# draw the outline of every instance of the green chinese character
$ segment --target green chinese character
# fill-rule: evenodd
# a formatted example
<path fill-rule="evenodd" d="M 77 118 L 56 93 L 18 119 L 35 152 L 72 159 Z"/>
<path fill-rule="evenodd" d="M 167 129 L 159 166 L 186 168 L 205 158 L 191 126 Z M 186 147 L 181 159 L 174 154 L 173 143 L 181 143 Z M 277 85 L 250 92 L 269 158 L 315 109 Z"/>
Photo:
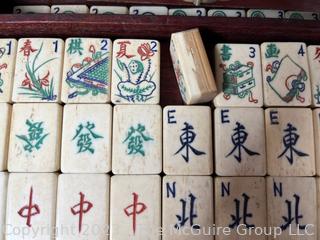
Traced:
<path fill-rule="evenodd" d="M 32 152 L 34 149 L 39 150 L 41 147 L 45 138 L 49 135 L 48 133 L 46 134 L 43 133 L 44 130 L 42 124 L 43 126 L 43 122 L 36 122 L 34 123 L 28 120 L 26 120 L 26 124 L 29 128 L 28 129 L 28 135 L 17 135 L 15 136 L 25 142 L 24 149 L 25 151 Z"/>
<path fill-rule="evenodd" d="M 154 139 L 148 136 L 144 133 L 146 129 L 144 125 L 138 124 L 138 126 L 136 128 L 132 127 L 129 129 L 127 138 L 122 142 L 124 143 L 128 143 L 128 147 L 127 145 L 128 151 L 128 155 L 136 154 L 140 154 L 143 156 L 145 156 L 144 145 L 143 147 L 144 142 L 152 141 Z"/>
<path fill-rule="evenodd" d="M 77 38 L 79 39 L 71 39 L 71 41 L 69 43 L 67 51 L 70 54 L 74 54 L 78 52 L 80 56 L 81 54 L 82 56 L 82 51 L 84 50 L 82 46 L 82 42 L 81 38 Z"/>
<path fill-rule="evenodd" d="M 85 126 L 82 124 L 79 125 L 75 135 L 72 140 L 78 139 L 77 140 L 78 153 L 86 152 L 89 151 L 92 155 L 95 151 L 95 150 L 92 146 L 93 142 L 91 142 L 95 139 L 98 139 L 103 138 L 103 137 L 95 133 L 93 130 L 95 128 L 95 124 L 93 123 L 87 122 L 87 124 Z"/>
<path fill-rule="evenodd" d="M 223 61 L 227 61 L 230 60 L 230 59 L 232 55 L 231 50 L 232 50 L 229 46 L 224 44 L 220 50 L 221 52 L 222 59 Z"/>
<path fill-rule="evenodd" d="M 277 48 L 276 44 L 272 44 L 274 43 L 267 45 L 267 49 L 265 55 L 266 58 L 271 58 L 273 57 L 278 58 L 279 52 L 280 54 L 280 49 Z"/>

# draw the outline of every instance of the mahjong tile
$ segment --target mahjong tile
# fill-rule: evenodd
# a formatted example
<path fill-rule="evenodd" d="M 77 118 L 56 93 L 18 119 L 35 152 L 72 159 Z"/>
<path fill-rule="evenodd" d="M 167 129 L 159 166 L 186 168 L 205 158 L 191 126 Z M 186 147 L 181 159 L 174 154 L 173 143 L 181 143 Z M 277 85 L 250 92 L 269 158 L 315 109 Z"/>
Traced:
<path fill-rule="evenodd" d="M 249 9 L 247 12 L 247 17 L 256 18 L 280 18 L 280 19 L 284 18 L 285 14 L 283 10 L 279 10 L 263 9 Z"/>
<path fill-rule="evenodd" d="M 92 6 L 90 9 L 90 13 L 93 14 L 103 14 L 107 15 L 118 14 L 128 14 L 129 12 L 128 8 L 124 6 Z"/>
<path fill-rule="evenodd" d="M 18 14 L 26 14 L 43 13 L 50 13 L 50 6 L 44 5 L 23 5 L 19 6 L 15 6 L 13 10 L 13 13 Z"/>
<path fill-rule="evenodd" d="M 314 139 L 315 149 L 315 156 L 316 168 L 316 172 L 317 176 L 320 176 L 320 148 L 318 147 L 320 144 L 320 108 L 318 108 L 313 110 L 313 116 L 314 132 L 315 141 Z"/>
<path fill-rule="evenodd" d="M 3 227 L 5 226 L 6 207 L 7 197 L 7 191 L 8 177 L 8 173 L 4 172 L 0 172 L 0 230 L 0 240 L 4 240 L 5 239 L 5 235 Z"/>
<path fill-rule="evenodd" d="M 237 9 L 212 9 L 208 10 L 207 16 L 220 17 L 245 17 L 246 15 L 245 10 Z"/>
<path fill-rule="evenodd" d="M 308 52 L 309 68 L 310 72 L 312 96 L 311 95 L 312 101 L 312 106 L 316 107 L 320 107 L 320 81 L 319 77 L 320 71 L 320 46 L 318 45 L 311 45 L 313 46 L 308 46 Z"/>
<path fill-rule="evenodd" d="M 131 6 L 129 9 L 130 16 L 131 15 L 168 15 L 168 8 L 164 6 Z"/>
<path fill-rule="evenodd" d="M 10 129 L 11 113 L 11 105 L 4 103 L 0 103 L 0 130 L 2 134 L 0 136 L 0 171 L 2 171 L 7 170 L 7 169 L 8 149 Z"/>
<path fill-rule="evenodd" d="M 173 9 L 169 9 L 169 15 L 176 16 L 206 16 L 206 9 L 204 8 L 171 8 Z"/>
<path fill-rule="evenodd" d="M 85 5 L 52 5 L 51 8 L 51 13 L 58 14 L 85 14 L 89 13 L 89 8 Z"/>
<path fill-rule="evenodd" d="M 319 20 L 319 13 L 315 12 L 310 12 L 294 11 L 287 11 L 285 14 L 285 18 L 289 19 L 306 20 Z"/>

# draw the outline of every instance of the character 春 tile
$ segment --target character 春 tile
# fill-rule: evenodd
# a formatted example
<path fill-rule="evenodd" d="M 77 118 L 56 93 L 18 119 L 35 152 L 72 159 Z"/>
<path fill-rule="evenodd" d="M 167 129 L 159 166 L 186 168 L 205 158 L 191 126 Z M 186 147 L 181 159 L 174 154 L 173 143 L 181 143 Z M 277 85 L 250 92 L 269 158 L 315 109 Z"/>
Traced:
<path fill-rule="evenodd" d="M 203 106 L 168 106 L 163 109 L 163 150 L 164 172 L 168 175 L 208 175 L 212 174 L 213 170 L 212 135 L 211 114 L 211 107 Z"/>
<path fill-rule="evenodd" d="M 7 198 L 7 191 L 8 177 L 8 173 L 4 172 L 0 172 L 0 222 L 1 230 L 3 229 L 3 226 L 5 226 L 6 206 Z M 1 231 L 0 232 L 0 240 L 4 240 L 5 239 L 5 235 L 4 231 Z"/>
<path fill-rule="evenodd" d="M 220 176 L 264 176 L 266 173 L 266 162 L 265 135 L 264 110 L 260 108 L 215 108 L 215 129 L 215 164 L 216 174 Z"/>
<path fill-rule="evenodd" d="M 13 89 L 12 100 L 14 102 L 60 102 L 60 97 L 61 79 L 64 44 L 63 40 L 52 38 L 23 38 L 18 41 Z"/>
<path fill-rule="evenodd" d="M 0 171 L 4 171 L 7 170 L 8 149 L 9 141 L 10 128 L 11 114 L 11 105 L 4 103 L 0 103 L 0 130 L 2 134 L 0 136 Z"/>
<path fill-rule="evenodd" d="M 113 48 L 112 75 L 111 101 L 115 104 L 158 104 L 160 100 L 160 43 L 155 40 L 125 39 L 119 39 L 114 41 Z"/>
<path fill-rule="evenodd" d="M 245 17 L 246 15 L 245 10 L 237 9 L 209 9 L 207 15 L 207 16 L 218 17 Z"/>
<path fill-rule="evenodd" d="M 311 109 L 303 108 L 270 108 L 265 110 L 266 130 L 266 141 L 268 174 L 272 176 L 311 176 L 315 175 L 315 154 L 313 121 Z"/>
<path fill-rule="evenodd" d="M 89 8 L 85 5 L 52 5 L 51 8 L 51 13 L 58 14 L 85 14 L 89 13 Z"/>
<path fill-rule="evenodd" d="M 19 6 L 15 6 L 13 9 L 13 13 L 18 14 L 26 14 L 43 13 L 50 13 L 50 6 L 44 5 L 23 5 Z"/>
<path fill-rule="evenodd" d="M 171 8 L 173 9 L 169 9 L 169 15 L 176 16 L 206 16 L 206 9 L 204 8 Z"/>
<path fill-rule="evenodd" d="M 309 106 L 311 103 L 311 83 L 310 79 L 308 61 L 306 43 L 292 42 L 285 43 L 277 42 L 266 42 L 261 45 L 261 51 L 264 94 L 264 104 L 267 106 Z"/>
<path fill-rule="evenodd" d="M 131 6 L 129 9 L 130 16 L 131 15 L 168 15 L 168 8 L 164 6 Z"/>
<path fill-rule="evenodd" d="M 63 128 L 61 158 L 61 171 L 64 173 L 108 173 L 111 169 L 111 146 L 112 124 L 112 109 L 111 105 L 103 104 L 72 104 L 64 106 Z"/>
<path fill-rule="evenodd" d="M 115 240 L 123 240 L 148 239 L 152 240 L 161 239 L 161 232 L 158 231 L 161 227 L 161 177 L 157 175 L 148 175 L 140 176 L 134 175 L 128 176 L 118 175 L 111 178 L 110 217 L 110 239 Z"/>
<path fill-rule="evenodd" d="M 310 12 L 294 11 L 287 11 L 285 14 L 285 18 L 289 19 L 306 20 L 319 20 L 319 13 L 315 12 Z"/>
<path fill-rule="evenodd" d="M 318 45 L 310 45 L 312 46 L 308 46 L 308 55 L 310 74 L 311 79 L 312 101 L 312 106 L 316 107 L 320 107 L 320 79 L 318 79 L 318 77 L 320 73 L 320 46 Z"/>
<path fill-rule="evenodd" d="M 230 235 L 226 236 L 222 235 L 217 235 L 215 239 L 220 240 L 228 239 L 229 240 L 266 240 L 268 236 L 256 234 L 252 229 L 259 228 L 263 228 L 267 226 L 267 204 L 266 200 L 267 196 L 266 191 L 266 183 L 264 177 L 219 177 L 215 179 L 215 225 L 221 227 L 226 227 L 230 229 Z M 250 230 L 254 233 L 252 234 L 244 234 Z"/>
<path fill-rule="evenodd" d="M 12 93 L 13 79 L 15 65 L 17 46 L 17 40 L 13 39 L 0 39 L 0 102 L 11 102 Z"/>
<path fill-rule="evenodd" d="M 112 165 L 112 170 L 114 174 L 157 174 L 161 172 L 162 168 L 162 110 L 160 106 L 156 105 L 118 105 L 114 107 L 113 126 L 113 139 L 112 144 L 113 148 Z"/>
<path fill-rule="evenodd" d="M 211 234 L 203 234 L 209 232 L 212 227 L 214 221 L 213 200 L 214 193 L 213 188 L 213 179 L 209 176 L 164 176 L 163 181 L 162 204 L 163 240 L 190 240 L 188 239 L 197 240 L 213 240 L 214 236 Z"/>
<path fill-rule="evenodd" d="M 218 89 L 218 93 L 213 100 L 216 107 L 261 107 L 263 104 L 263 93 L 261 69 L 260 49 L 259 45 L 251 44 L 217 44 L 215 47 L 215 66 L 216 78 Z"/>
<path fill-rule="evenodd" d="M 283 10 L 279 10 L 263 9 L 249 9 L 247 12 L 247 17 L 256 18 L 278 18 L 283 19 L 285 16 L 285 12 Z"/>
<path fill-rule="evenodd" d="M 124 6 L 92 6 L 90 9 L 90 13 L 93 14 L 102 14 L 106 15 L 121 14 L 128 14 L 129 12 L 128 8 Z"/>
<path fill-rule="evenodd" d="M 104 38 L 68 38 L 65 43 L 64 63 L 62 79 L 62 83 L 61 98 L 64 103 L 103 103 L 110 102 L 111 57 L 112 51 L 112 43 L 110 39 Z"/>
<path fill-rule="evenodd" d="M 13 107 L 10 134 L 9 150 L 8 159 L 8 168 L 9 172 L 54 172 L 60 169 L 60 154 L 61 136 L 62 114 L 62 107 L 57 104 L 15 104 Z"/>
<path fill-rule="evenodd" d="M 109 200 L 110 176 L 103 174 L 61 174 L 58 180 L 57 203 L 57 212 L 56 223 L 57 233 L 56 240 L 81 240 L 91 239 L 108 240 L 109 209 Z M 64 230 L 69 228 L 69 231 Z M 69 232 L 72 228 L 72 233 Z"/>
<path fill-rule="evenodd" d="M 268 219 L 268 227 L 277 228 L 278 235 L 276 239 L 283 240 L 317 240 L 317 211 L 316 188 L 316 183 L 315 178 L 307 177 L 267 177 L 267 197 Z M 272 235 L 267 238 L 270 240 L 275 238 Z"/>
<path fill-rule="evenodd" d="M 6 221 L 6 230 L 7 234 L 6 239 L 9 240 L 23 239 L 28 240 L 49 240 L 54 239 L 54 231 L 56 215 L 56 203 L 57 181 L 57 175 L 52 173 L 10 173 L 9 178 L 8 185 Z M 24 231 L 12 231 L 15 229 L 24 229 Z M 36 228 L 38 231 L 34 232 Z"/>

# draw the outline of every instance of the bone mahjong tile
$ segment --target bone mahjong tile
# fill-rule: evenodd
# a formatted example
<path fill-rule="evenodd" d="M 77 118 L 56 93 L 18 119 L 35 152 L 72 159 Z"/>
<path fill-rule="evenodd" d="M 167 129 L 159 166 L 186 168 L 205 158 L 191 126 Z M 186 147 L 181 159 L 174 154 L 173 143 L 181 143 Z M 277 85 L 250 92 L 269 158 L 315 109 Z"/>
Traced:
<path fill-rule="evenodd" d="M 246 17 L 246 13 L 245 10 L 237 9 L 209 9 L 207 15 L 207 16 L 218 17 Z"/>
<path fill-rule="evenodd" d="M 204 8 L 171 8 L 173 9 L 169 9 L 169 15 L 176 16 L 206 16 L 206 9 Z"/>
<path fill-rule="evenodd" d="M 0 172 L 0 227 L 1 231 L 0 232 L 0 240 L 5 240 L 5 235 L 4 231 L 2 231 L 5 225 L 6 208 L 7 196 L 8 175 L 8 173 L 4 172 Z"/>
<path fill-rule="evenodd" d="M 312 97 L 311 95 L 312 101 L 312 106 L 316 107 L 320 107 L 320 81 L 318 77 L 320 73 L 320 46 L 318 45 L 311 45 L 313 46 L 308 46 L 308 56 L 310 73 L 311 81 Z"/>
<path fill-rule="evenodd" d="M 131 6 L 129 9 L 130 16 L 131 15 L 168 15 L 168 8 L 164 6 Z"/>
<path fill-rule="evenodd" d="M 247 17 L 256 18 L 278 18 L 283 19 L 285 16 L 285 12 L 283 10 L 279 10 L 263 9 L 249 9 L 247 12 Z"/>
<path fill-rule="evenodd" d="M 311 12 L 295 11 L 287 11 L 285 14 L 285 18 L 289 19 L 306 20 L 319 20 L 319 13 L 315 12 Z"/>
<path fill-rule="evenodd" d="M 129 12 L 128 8 L 124 6 L 92 6 L 90 9 L 90 13 L 93 14 L 103 14 L 107 15 L 118 14 L 128 14 Z"/>
<path fill-rule="evenodd" d="M 23 5 L 19 6 L 15 6 L 13 9 L 13 13 L 18 14 L 26 14 L 43 13 L 50 13 L 50 6 L 44 5 Z"/>
<path fill-rule="evenodd" d="M 85 5 L 52 5 L 51 8 L 51 13 L 58 14 L 88 14 L 89 12 L 89 8 Z"/>
<path fill-rule="evenodd" d="M 10 122 L 11 120 L 11 109 L 12 109 L 11 105 L 4 103 L 0 103 L 0 120 L 1 118 L 0 125 L 0 130 L 2 134 L 0 136 L 0 171 L 2 171 L 7 170 L 8 148 L 9 146 Z"/>
<path fill-rule="evenodd" d="M 320 148 L 318 147 L 320 143 L 320 108 L 317 108 L 313 110 L 313 114 L 314 134 L 315 156 L 316 168 L 316 172 L 317 176 L 320 176 Z"/>

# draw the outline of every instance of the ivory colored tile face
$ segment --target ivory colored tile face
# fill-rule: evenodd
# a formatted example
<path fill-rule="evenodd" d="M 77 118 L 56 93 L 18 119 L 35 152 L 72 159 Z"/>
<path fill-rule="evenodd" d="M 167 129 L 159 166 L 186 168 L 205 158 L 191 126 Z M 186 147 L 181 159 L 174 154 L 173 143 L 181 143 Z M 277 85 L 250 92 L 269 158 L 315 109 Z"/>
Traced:
<path fill-rule="evenodd" d="M 317 240 L 317 211 L 316 188 L 316 183 L 315 178 L 299 177 L 267 177 L 267 193 L 268 223 L 269 227 L 276 227 L 278 233 L 282 234 L 276 238 L 280 240 Z M 271 235 L 268 240 L 274 239 Z"/>
<path fill-rule="evenodd" d="M 213 179 L 208 176 L 164 176 L 163 181 L 162 208 L 163 234 L 163 240 L 190 240 L 188 239 L 197 240 L 213 240 L 215 236 L 202 234 L 205 232 L 209 232 L 209 230 L 213 225 L 214 219 L 213 204 L 214 206 L 213 199 L 214 194 L 213 187 Z"/>
<path fill-rule="evenodd" d="M 50 6 L 42 5 L 33 5 L 27 6 L 28 5 L 24 6 L 15 6 L 13 10 L 13 13 L 18 14 L 26 14 L 43 13 L 50 13 Z"/>
<path fill-rule="evenodd" d="M 8 174 L 4 172 L 0 172 L 0 229 L 3 230 L 3 228 L 5 225 L 6 208 L 7 196 L 7 190 Z M 0 230 L 0 240 L 4 240 L 5 238 L 5 234 L 2 230 L 1 232 Z"/>
<path fill-rule="evenodd" d="M 114 41 L 113 47 L 112 78 L 111 101 L 115 104 L 158 104 L 160 100 L 160 43 L 155 40 L 125 39 L 119 39 Z"/>
<path fill-rule="evenodd" d="M 235 9 L 212 9 L 208 10 L 208 16 L 219 17 L 245 17 L 246 15 L 245 10 Z"/>
<path fill-rule="evenodd" d="M 285 18 L 290 19 L 307 20 L 319 20 L 319 13 L 315 12 L 309 12 L 293 11 L 287 11 L 285 14 Z"/>
<path fill-rule="evenodd" d="M 317 189 L 316 195 L 317 201 L 317 221 L 318 225 L 317 223 L 318 229 L 317 227 L 318 238 L 319 240 L 320 227 L 320 223 L 319 225 L 320 219 L 320 178 L 318 178 L 316 179 Z"/>
<path fill-rule="evenodd" d="M 231 230 L 231 234 L 227 237 L 222 234 L 217 235 L 215 239 L 218 240 L 228 239 L 233 240 L 267 240 L 266 236 L 256 234 L 252 230 L 253 234 L 246 234 L 250 228 L 265 228 L 267 225 L 267 204 L 266 199 L 267 199 L 265 178 L 261 177 L 219 177 L 215 179 L 215 225 L 221 227 L 227 227 Z M 244 234 L 242 236 L 238 233 Z"/>
<path fill-rule="evenodd" d="M 52 173 L 32 173 L 27 174 L 23 173 L 11 173 L 9 176 L 7 200 L 6 225 L 6 229 L 7 233 L 6 240 L 14 240 L 18 239 L 33 240 L 49 240 L 54 239 L 53 228 L 54 230 L 56 215 L 57 179 L 57 175 Z M 18 229 L 21 231 L 14 231 L 14 229 Z"/>
<path fill-rule="evenodd" d="M 92 6 L 90 9 L 90 13 L 93 14 L 103 14 L 107 15 L 120 14 L 128 14 L 129 12 L 128 8 L 127 7 L 119 6 Z"/>
<path fill-rule="evenodd" d="M 318 108 L 313 110 L 313 118 L 314 130 L 314 134 L 315 142 L 314 140 L 315 150 L 315 155 L 316 169 L 316 173 L 319 177 L 320 175 L 320 147 L 319 149 L 320 141 L 320 108 Z"/>
<path fill-rule="evenodd" d="M 313 122 L 311 109 L 303 108 L 270 108 L 265 111 L 266 127 L 267 158 L 268 174 L 272 176 L 311 176 L 315 175 L 315 150 L 314 145 Z"/>
<path fill-rule="evenodd" d="M 85 14 L 89 13 L 89 8 L 85 5 L 52 5 L 51 8 L 51 13 L 58 14 Z"/>
<path fill-rule="evenodd" d="M 13 79 L 15 64 L 17 48 L 17 40 L 13 39 L 0 39 L 0 102 L 11 102 Z"/>
<path fill-rule="evenodd" d="M 263 104 L 263 96 L 262 79 L 261 66 L 260 49 L 259 45 L 251 44 L 217 44 L 215 47 L 215 73 L 218 89 L 218 93 L 214 100 L 214 105 L 218 107 L 224 107 L 228 106 L 235 107 L 261 107 Z"/>
<path fill-rule="evenodd" d="M 262 70 L 263 74 L 264 94 L 264 104 L 267 106 L 309 106 L 311 103 L 311 83 L 310 79 L 308 61 L 306 43 L 290 42 L 266 42 L 261 45 Z"/>
<path fill-rule="evenodd" d="M 279 18 L 281 19 L 285 17 L 285 12 L 282 10 L 278 10 L 260 9 L 249 9 L 247 12 L 247 17 L 256 18 Z"/>
<path fill-rule="evenodd" d="M 176 16 L 206 16 L 206 9 L 204 8 L 175 8 L 173 9 L 169 9 L 169 15 Z"/>
<path fill-rule="evenodd" d="M 68 38 L 65 43 L 64 63 L 62 79 L 62 94 L 61 98 L 64 103 L 103 103 L 110 102 L 110 89 L 111 65 L 112 43 L 110 39 L 104 38 Z"/>
<path fill-rule="evenodd" d="M 74 104 L 70 105 L 65 105 L 64 109 L 63 128 L 61 159 L 61 171 L 65 173 L 106 173 L 111 171 L 111 146 L 112 124 L 112 109 L 111 105 L 103 104 Z"/>
<path fill-rule="evenodd" d="M 0 103 L 0 132 L 3 134 L 0 134 L 0 171 L 2 171 L 7 170 L 7 166 L 8 150 L 10 128 L 11 112 L 11 106 L 8 104 L 4 103 Z"/>
<path fill-rule="evenodd" d="M 10 133 L 9 154 L 8 159 L 8 170 L 11 172 L 54 172 L 59 170 L 60 162 L 61 129 L 62 119 L 62 107 L 57 104 L 15 104 L 13 108 Z"/>
<path fill-rule="evenodd" d="M 164 6 L 131 6 L 129 10 L 131 16 L 132 15 L 168 15 L 168 8 Z"/>
<path fill-rule="evenodd" d="M 108 240 L 109 209 L 109 188 L 110 176 L 103 174 L 61 174 L 59 177 L 57 203 L 57 212 L 56 225 L 58 232 L 56 239 L 59 240 L 85 240 L 89 239 Z"/>
<path fill-rule="evenodd" d="M 312 106 L 319 107 L 320 105 L 320 81 L 319 77 L 320 71 L 320 46 L 318 45 L 311 45 L 313 46 L 308 46 L 308 55 L 310 74 L 311 79 L 312 99 Z"/>
<path fill-rule="evenodd" d="M 211 116 L 211 111 L 210 107 L 202 106 L 166 106 L 163 111 L 163 150 L 164 172 L 169 175 L 209 175 L 213 173 L 212 133 Z"/>
<path fill-rule="evenodd" d="M 264 110 L 260 108 L 217 108 L 215 111 L 215 146 L 215 153 L 216 173 L 220 176 L 264 176 L 266 173 L 266 163 L 265 134 Z"/>
<path fill-rule="evenodd" d="M 162 108 L 158 105 L 150 105 L 146 106 L 132 105 L 133 106 L 126 105 L 114 106 L 113 131 L 113 139 L 112 143 L 113 149 L 112 164 L 112 170 L 114 174 L 159 174 L 162 170 L 162 126 L 161 122 L 162 118 Z"/>
<path fill-rule="evenodd" d="M 62 39 L 50 38 L 23 38 L 18 41 L 13 90 L 12 99 L 15 102 L 59 102 L 60 98 L 61 80 L 64 43 Z"/>
<path fill-rule="evenodd" d="M 110 239 L 115 240 L 132 240 L 139 239 L 150 240 L 161 239 L 160 231 L 159 230 L 161 226 L 161 180 L 160 176 L 152 175 L 144 176 L 112 176 L 111 181 L 110 228 L 111 230 Z"/>

